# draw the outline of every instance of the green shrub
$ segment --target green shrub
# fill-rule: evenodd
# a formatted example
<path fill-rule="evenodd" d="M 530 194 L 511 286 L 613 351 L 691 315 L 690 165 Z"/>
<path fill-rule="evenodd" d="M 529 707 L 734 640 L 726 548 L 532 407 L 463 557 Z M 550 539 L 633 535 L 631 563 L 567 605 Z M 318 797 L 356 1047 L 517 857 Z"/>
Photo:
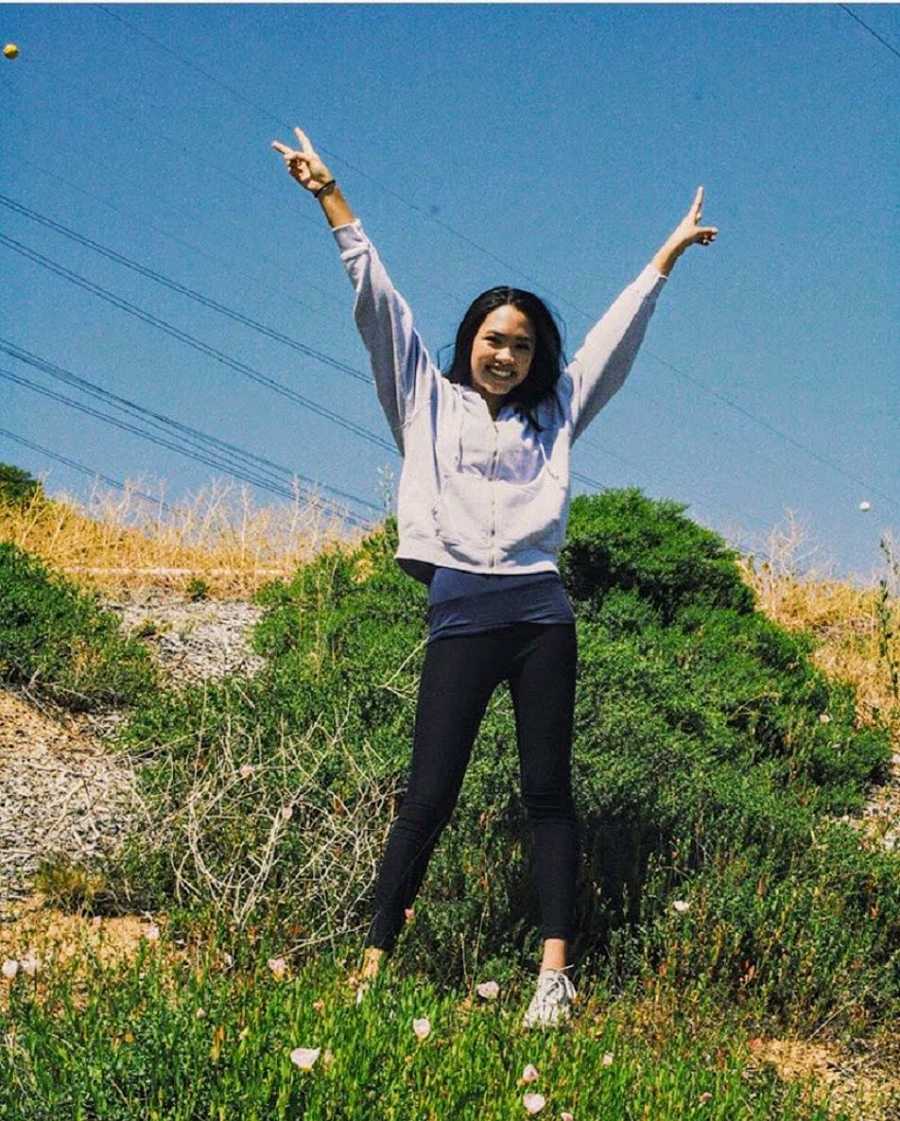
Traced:
<path fill-rule="evenodd" d="M 44 498 L 43 485 L 26 471 L 12 465 L 0 463 L 0 504 L 5 504 L 20 506 L 25 505 L 35 497 Z"/>
<path fill-rule="evenodd" d="M 734 561 L 736 554 L 713 532 L 698 525 L 684 516 L 685 505 L 669 500 L 654 501 L 643 496 L 637 487 L 591 497 L 580 495 L 571 503 L 567 542 L 560 559 L 560 570 L 570 595 L 580 603 L 598 605 L 612 589 L 637 590 L 641 597 L 659 610 L 664 621 L 669 622 L 682 605 L 707 608 L 731 608 L 745 613 L 753 609 L 753 594 L 742 581 Z"/>
<path fill-rule="evenodd" d="M 767 1013 L 795 1023 L 829 1009 L 836 1021 L 886 1014 L 900 1004 L 900 899 L 889 884 L 900 872 L 899 856 L 866 852 L 857 838 L 828 828 L 828 816 L 857 810 L 870 783 L 883 777 L 890 752 L 885 728 L 856 729 L 852 689 L 831 683 L 810 663 L 811 638 L 787 633 L 755 611 L 731 554 L 714 534 L 689 522 L 675 503 L 654 503 L 630 490 L 577 499 L 577 516 L 560 561 L 578 619 L 579 653 L 572 780 L 581 829 L 576 954 L 623 981 L 665 967 L 703 975 L 733 995 L 754 961 L 754 993 Z M 425 639 L 425 591 L 395 565 L 396 522 L 390 519 L 351 555 L 330 551 L 259 594 L 266 611 L 254 639 L 268 666 L 254 678 L 160 695 L 135 716 L 124 735 L 136 750 L 156 753 L 144 779 L 169 830 L 152 841 L 136 838 L 131 867 L 156 869 L 144 882 L 244 922 L 295 924 L 311 945 L 364 931 L 371 913 L 374 876 L 407 776 Z M 532 875 L 532 840 L 520 795 L 514 714 L 505 687 L 488 704 L 455 812 L 435 851 L 416 908 L 414 936 L 401 938 L 397 952 L 413 967 L 440 978 L 464 976 L 476 954 L 537 956 L 539 911 Z M 710 919 L 668 958 L 675 898 L 696 898 Z M 261 869 L 266 851 L 272 858 L 251 889 L 235 880 L 234 868 Z M 280 828 L 276 814 L 287 801 L 294 806 L 289 828 Z M 784 936 L 792 945 L 776 960 L 761 961 Z M 814 974 L 806 989 L 790 987 L 791 972 Z M 867 883 L 882 885 L 875 916 Z M 754 903 L 753 886 L 763 874 L 769 887 Z"/>
<path fill-rule="evenodd" d="M 104 703 L 135 703 L 153 689 L 155 674 L 146 650 L 137 642 L 121 636 L 117 616 L 100 608 L 98 597 L 51 573 L 40 561 L 9 543 L 0 543 L 0 680 L 25 683 L 72 709 L 90 709 Z"/>

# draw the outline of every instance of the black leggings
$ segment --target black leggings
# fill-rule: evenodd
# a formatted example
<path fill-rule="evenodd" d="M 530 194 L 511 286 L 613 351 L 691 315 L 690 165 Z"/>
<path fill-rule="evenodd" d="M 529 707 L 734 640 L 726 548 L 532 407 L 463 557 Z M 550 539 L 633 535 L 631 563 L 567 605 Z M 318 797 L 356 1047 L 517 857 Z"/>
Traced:
<path fill-rule="evenodd" d="M 575 884 L 578 855 L 578 831 L 571 791 L 571 749 L 577 654 L 575 625 L 524 622 L 482 633 L 437 639 L 428 646 L 419 686 L 412 763 L 406 794 L 393 824 L 375 888 L 375 913 L 366 938 L 366 945 L 392 951 L 404 922 L 404 910 L 411 906 L 424 877 L 431 854 L 454 809 L 480 723 L 496 685 L 508 680 L 515 714 L 522 795 L 533 835 L 535 876 L 541 912 L 543 938 L 574 939 Z"/>

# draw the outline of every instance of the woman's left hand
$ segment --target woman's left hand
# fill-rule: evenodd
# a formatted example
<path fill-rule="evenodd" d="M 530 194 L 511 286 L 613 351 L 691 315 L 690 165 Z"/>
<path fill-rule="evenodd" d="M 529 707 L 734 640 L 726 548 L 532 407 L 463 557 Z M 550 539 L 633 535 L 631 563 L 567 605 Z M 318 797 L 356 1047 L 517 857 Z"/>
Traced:
<path fill-rule="evenodd" d="M 702 184 L 698 189 L 690 209 L 671 235 L 670 241 L 682 251 L 690 245 L 696 242 L 702 245 L 707 245 L 714 241 L 718 232 L 718 227 L 701 225 L 701 218 L 704 193 Z"/>
<path fill-rule="evenodd" d="M 698 189 L 692 204 L 687 213 L 655 256 L 652 262 L 663 277 L 668 275 L 674 263 L 684 250 L 694 243 L 709 245 L 714 241 L 718 233 L 718 228 L 713 226 L 705 226 L 701 224 L 704 189 L 702 184 Z"/>

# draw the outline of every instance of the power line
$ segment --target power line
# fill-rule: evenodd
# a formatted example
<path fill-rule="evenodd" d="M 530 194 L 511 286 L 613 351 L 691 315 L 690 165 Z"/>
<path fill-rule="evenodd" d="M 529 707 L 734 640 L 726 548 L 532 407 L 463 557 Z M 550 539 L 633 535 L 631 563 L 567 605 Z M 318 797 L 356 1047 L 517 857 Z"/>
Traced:
<path fill-rule="evenodd" d="M 98 478 L 117 489 L 124 491 L 131 490 L 119 481 L 102 473 L 86 467 L 78 462 L 54 452 L 40 445 L 18 436 L 4 428 L 0 428 L 0 435 L 49 457 L 66 465 L 75 470 L 93 477 Z M 170 513 L 171 509 L 161 498 L 157 499 L 137 490 L 129 491 L 138 496 Z"/>
<path fill-rule="evenodd" d="M 777 436 L 859 486 L 865 486 L 886 501 L 900 509 L 900 503 L 852 475 L 831 460 L 803 444 L 717 390 L 712 389 L 699 379 L 690 375 L 646 346 L 642 351 L 670 372 L 689 381 L 703 391 L 768 431 Z M 596 318 L 571 301 L 551 289 L 516 265 L 500 257 L 475 240 L 416 204 L 351 163 L 344 157 L 324 147 L 319 147 L 321 153 L 335 158 L 374 184 L 385 193 L 401 202 L 424 219 L 445 229 L 454 236 L 506 268 L 511 269 L 538 285 L 556 300 L 571 308 L 591 322 Z M 102 5 L 97 5 L 101 10 L 208 80 L 224 89 L 240 102 L 275 121 L 290 131 L 291 126 L 271 111 L 250 101 L 243 94 L 214 75 L 192 60 L 185 57 L 132 22 Z"/>
<path fill-rule="evenodd" d="M 164 320 L 141 309 L 127 300 L 112 293 L 6 235 L 0 234 L 0 242 L 50 271 L 96 295 L 115 306 L 158 328 L 256 381 L 261 383 L 347 429 L 395 455 L 400 454 L 394 445 L 389 443 L 363 427 L 351 422 L 305 398 L 244 363 L 234 359 L 175 327 Z M 573 477 L 597 489 L 602 489 L 602 483 L 584 474 L 572 472 Z"/>
<path fill-rule="evenodd" d="M 354 494 L 311 479 L 267 458 L 205 433 L 191 426 L 145 407 L 111 392 L 5 339 L 0 336 L 0 351 L 92 396 L 138 418 L 145 423 L 164 431 L 168 428 L 174 429 L 195 446 L 211 445 L 215 449 L 248 461 L 251 467 L 258 465 L 290 479 L 300 478 L 312 488 L 321 487 L 340 497 L 345 498 L 379 512 L 381 507 Z"/>
<path fill-rule="evenodd" d="M 294 501 L 295 495 L 285 487 L 253 474 L 247 469 L 240 469 L 213 457 L 211 453 L 193 451 L 170 440 L 156 436 L 131 424 L 97 410 L 6 370 L 0 369 L 0 377 L 30 389 L 86 414 L 93 416 L 121 429 L 132 433 L 155 444 L 223 471 L 227 474 Z M 358 516 L 349 513 L 339 515 L 347 522 L 370 530 L 371 524 Z M 308 500 L 315 506 L 327 505 L 313 498 Z"/>
<path fill-rule="evenodd" d="M 90 281 L 6 235 L 0 234 L 0 243 L 118 308 L 165 332 L 197 350 L 307 409 L 335 423 L 356 435 L 395 455 L 399 454 L 395 446 L 368 430 L 323 407 L 248 365 L 197 339 L 159 317 L 145 311 L 129 301 Z"/>
<path fill-rule="evenodd" d="M 370 386 L 374 384 L 374 379 L 322 352 L 313 349 L 226 306 L 200 292 L 189 288 L 69 228 L 1 194 L 0 203 L 46 226 L 120 264 L 202 304 L 273 339 L 311 356 L 364 382 Z M 639 466 L 612 452 L 599 448 L 588 440 L 587 445 L 602 454 L 633 467 Z M 602 484 L 588 476 L 574 471 L 573 478 L 599 489 Z"/>
<path fill-rule="evenodd" d="M 850 8 L 843 4 L 837 5 L 848 14 L 883 45 L 896 56 L 900 59 L 900 52 L 892 45 L 854 13 Z"/>
<path fill-rule="evenodd" d="M 148 278 L 213 310 L 301 353 L 369 385 L 373 384 L 372 378 L 344 363 L 215 300 L 121 254 L 55 221 L 0 193 L 0 204 L 60 233 L 64 236 L 141 275 Z"/>

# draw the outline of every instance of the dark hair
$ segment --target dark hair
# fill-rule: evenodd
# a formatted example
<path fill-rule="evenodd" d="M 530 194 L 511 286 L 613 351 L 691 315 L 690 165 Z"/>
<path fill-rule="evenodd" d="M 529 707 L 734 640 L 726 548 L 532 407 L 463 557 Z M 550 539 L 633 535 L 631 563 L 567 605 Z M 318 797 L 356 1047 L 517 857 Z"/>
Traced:
<path fill-rule="evenodd" d="M 527 316 L 535 333 L 535 348 L 527 377 L 510 391 L 504 401 L 516 405 L 537 429 L 541 431 L 533 412 L 538 404 L 555 393 L 555 387 L 562 371 L 564 358 L 561 332 L 554 315 L 540 298 L 532 292 L 507 286 L 498 286 L 483 292 L 473 300 L 458 327 L 450 365 L 444 373 L 448 380 L 457 384 L 471 386 L 471 355 L 474 339 L 485 318 L 494 310 L 505 305 L 512 305 Z"/>

